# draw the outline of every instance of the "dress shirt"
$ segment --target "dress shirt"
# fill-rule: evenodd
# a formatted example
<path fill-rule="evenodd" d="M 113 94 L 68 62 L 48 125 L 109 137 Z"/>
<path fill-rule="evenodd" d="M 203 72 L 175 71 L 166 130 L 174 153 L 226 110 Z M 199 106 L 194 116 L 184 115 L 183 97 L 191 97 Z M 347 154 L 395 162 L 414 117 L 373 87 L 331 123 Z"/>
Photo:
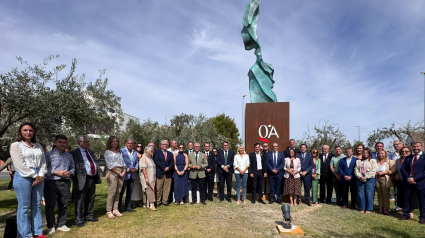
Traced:
<path fill-rule="evenodd" d="M 173 152 L 173 155 L 179 152 L 179 150 L 177 148 L 173 150 L 172 151 L 171 147 L 166 150 L 171 152 L 172 154 Z"/>
<path fill-rule="evenodd" d="M 226 155 L 226 152 L 228 156 L 228 150 L 223 150 L 223 154 L 224 158 L 223 156 L 224 159 Z M 221 168 L 223 168 L 224 166 L 228 166 L 226 165 L 222 165 Z M 228 161 L 227 160 L 227 162 L 228 162 Z"/>
<path fill-rule="evenodd" d="M 235 174 L 240 174 L 239 170 L 235 169 L 238 168 L 242 170 L 244 170 L 247 166 L 248 168 L 250 163 L 249 160 L 249 156 L 247 154 L 243 154 L 242 156 L 239 154 L 238 154 L 234 156 L 234 162 Z M 248 169 L 244 172 L 247 173 L 248 173 Z"/>
<path fill-rule="evenodd" d="M 109 150 L 106 150 L 104 155 L 106 164 L 109 170 L 110 170 L 116 167 L 121 167 L 121 168 L 125 167 L 125 163 L 121 153 L 115 153 Z"/>
<path fill-rule="evenodd" d="M 411 166 L 412 168 L 415 158 L 416 154 L 414 153 L 412 153 L 413 157 Z M 417 158 L 419 161 L 420 156 L 422 155 L 422 151 L 421 150 L 418 154 Z M 412 176 L 411 172 L 410 174 L 409 172 L 410 176 Z"/>
<path fill-rule="evenodd" d="M 274 160 L 276 165 L 277 165 L 278 153 L 278 151 L 273 151 L 273 162 Z"/>
<path fill-rule="evenodd" d="M 65 178 L 54 174 L 55 171 L 63 170 L 67 171 L 71 173 L 71 177 L 75 172 L 75 166 L 73 157 L 70 153 L 65 151 L 62 153 L 56 148 L 54 148 L 54 149 L 45 153 L 45 157 L 46 161 L 47 171 L 45 179 L 52 180 L 67 179 L 71 179 L 69 178 Z"/>
<path fill-rule="evenodd" d="M 23 177 L 28 177 L 35 178 L 38 176 L 43 176 L 47 173 L 45 157 L 42 146 L 38 143 L 31 143 L 34 147 L 32 148 L 23 141 L 19 142 L 15 142 L 11 144 L 10 151 L 10 155 L 14 164 L 16 171 Z M 34 168 L 40 168 L 40 172 L 36 173 Z"/>
<path fill-rule="evenodd" d="M 260 152 L 256 153 L 257 171 L 258 170 L 262 170 L 262 163 L 261 152 Z"/>
<path fill-rule="evenodd" d="M 129 151 L 127 147 L 125 147 L 128 154 L 130 158 L 131 165 L 133 165 L 133 155 L 134 151 L 132 148 L 131 152 Z"/>
<path fill-rule="evenodd" d="M 194 150 L 188 150 L 188 155 L 190 155 L 193 151 Z"/>
<path fill-rule="evenodd" d="M 92 174 L 91 171 L 91 166 L 89 161 L 86 155 L 86 150 L 81 147 L 79 147 L 81 153 L 84 161 L 85 166 L 87 173 L 87 175 L 92 176 L 96 175 L 94 174 Z M 96 158 L 93 158 L 89 151 L 87 151 L 91 158 L 93 162 L 95 169 L 95 173 L 97 170 L 97 166 L 94 160 Z"/>
<path fill-rule="evenodd" d="M 351 161 L 353 157 L 348 158 L 347 156 L 346 161 L 347 165 L 347 169 L 350 165 Z"/>
<path fill-rule="evenodd" d="M 307 153 L 301 153 L 301 157 L 304 159 L 306 154 Z"/>
<path fill-rule="evenodd" d="M 339 162 L 342 158 L 347 157 L 343 154 L 340 155 L 342 156 L 333 156 L 331 160 L 330 166 L 333 166 L 335 172 L 338 173 L 339 173 L 339 168 L 338 170 L 339 164 Z"/>
<path fill-rule="evenodd" d="M 323 163 L 326 163 L 326 159 L 327 161 L 329 159 L 328 155 L 329 157 L 329 153 L 324 154 L 322 155 L 323 157 Z"/>
<path fill-rule="evenodd" d="M 399 153 L 395 152 L 391 153 L 389 158 L 394 161 L 397 161 L 400 157 Z"/>

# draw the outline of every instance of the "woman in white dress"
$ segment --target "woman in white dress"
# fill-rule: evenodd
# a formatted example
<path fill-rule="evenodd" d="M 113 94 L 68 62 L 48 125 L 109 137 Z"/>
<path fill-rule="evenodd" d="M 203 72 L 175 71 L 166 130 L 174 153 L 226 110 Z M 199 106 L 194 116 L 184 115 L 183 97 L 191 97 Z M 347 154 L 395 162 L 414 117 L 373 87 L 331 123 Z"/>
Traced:
<path fill-rule="evenodd" d="M 143 193 L 140 178 L 139 173 L 137 170 L 134 183 L 133 188 L 131 199 L 132 200 L 133 208 L 139 207 L 143 207 L 142 206 Z M 139 163 L 143 153 L 143 145 L 140 143 L 136 143 L 136 147 L 135 149 L 137 153 L 137 156 Z M 147 208 L 146 205 L 143 205 L 144 208 Z"/>

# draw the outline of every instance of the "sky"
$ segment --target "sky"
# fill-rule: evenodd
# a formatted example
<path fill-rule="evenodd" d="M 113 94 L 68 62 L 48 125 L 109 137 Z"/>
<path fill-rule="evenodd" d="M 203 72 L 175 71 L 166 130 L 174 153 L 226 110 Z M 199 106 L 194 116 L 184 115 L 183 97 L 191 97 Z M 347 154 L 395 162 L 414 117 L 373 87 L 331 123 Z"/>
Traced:
<path fill-rule="evenodd" d="M 192 0 L 164 1 L 160 0 L 98 1 L 29 1 L 0 1 L 0 72 L 6 72 L 20 65 L 15 56 L 22 57 L 31 64 L 41 63 L 46 56 L 59 54 L 60 58 L 51 61 L 47 68 L 53 69 L 57 65 L 65 63 L 68 67 L 58 75 L 64 78 L 73 58 L 77 59 L 77 73 L 86 75 L 86 81 L 93 81 L 99 76 L 99 70 L 105 69 L 110 89 L 122 98 L 122 108 L 125 113 L 137 117 L 142 121 L 148 119 L 166 123 L 175 115 L 204 113 L 208 118 L 223 113 L 235 119 L 238 128 L 242 129 L 243 95 L 247 95 L 245 103 L 249 102 L 249 83 L 247 73 L 255 61 L 254 51 L 245 51 L 241 35 L 243 13 L 250 0 Z M 361 139 L 365 141 L 370 132 L 379 127 L 387 127 L 393 123 L 422 122 L 424 117 L 424 75 L 420 74 L 425 70 L 425 0 L 397 1 L 393 0 L 383 1 L 309 1 L 261 0 L 257 31 L 264 61 L 274 66 L 274 91 L 279 102 L 290 102 L 290 138 L 302 139 L 308 127 L 312 128 L 316 125 L 334 124 L 352 141 L 359 138 L 358 125 Z"/>

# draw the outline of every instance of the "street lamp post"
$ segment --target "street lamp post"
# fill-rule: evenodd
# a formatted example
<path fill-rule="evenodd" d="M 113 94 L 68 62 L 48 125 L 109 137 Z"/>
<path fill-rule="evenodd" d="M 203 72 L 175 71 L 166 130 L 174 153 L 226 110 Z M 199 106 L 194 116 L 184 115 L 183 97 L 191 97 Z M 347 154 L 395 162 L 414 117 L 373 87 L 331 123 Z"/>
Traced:
<path fill-rule="evenodd" d="M 359 137 L 358 141 L 360 142 L 360 126 L 356 126 L 354 127 L 358 127 L 358 133 Z"/>
<path fill-rule="evenodd" d="M 248 95 L 243 95 L 242 111 L 242 144 L 245 145 L 244 130 L 245 115 L 244 114 L 244 98 Z"/>
<path fill-rule="evenodd" d="M 420 73 L 424 75 L 424 132 L 425 130 L 425 72 L 422 72 Z"/>

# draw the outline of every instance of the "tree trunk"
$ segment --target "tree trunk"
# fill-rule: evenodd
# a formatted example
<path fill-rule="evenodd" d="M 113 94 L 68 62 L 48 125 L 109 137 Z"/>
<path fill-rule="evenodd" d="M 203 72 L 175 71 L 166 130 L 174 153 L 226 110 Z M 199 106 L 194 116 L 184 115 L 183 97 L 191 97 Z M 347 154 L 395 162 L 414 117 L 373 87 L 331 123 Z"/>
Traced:
<path fill-rule="evenodd" d="M 4 164 L 0 166 L 0 172 L 4 170 L 6 167 L 7 169 L 7 167 L 12 161 L 11 157 L 10 159 L 9 157 Z"/>

